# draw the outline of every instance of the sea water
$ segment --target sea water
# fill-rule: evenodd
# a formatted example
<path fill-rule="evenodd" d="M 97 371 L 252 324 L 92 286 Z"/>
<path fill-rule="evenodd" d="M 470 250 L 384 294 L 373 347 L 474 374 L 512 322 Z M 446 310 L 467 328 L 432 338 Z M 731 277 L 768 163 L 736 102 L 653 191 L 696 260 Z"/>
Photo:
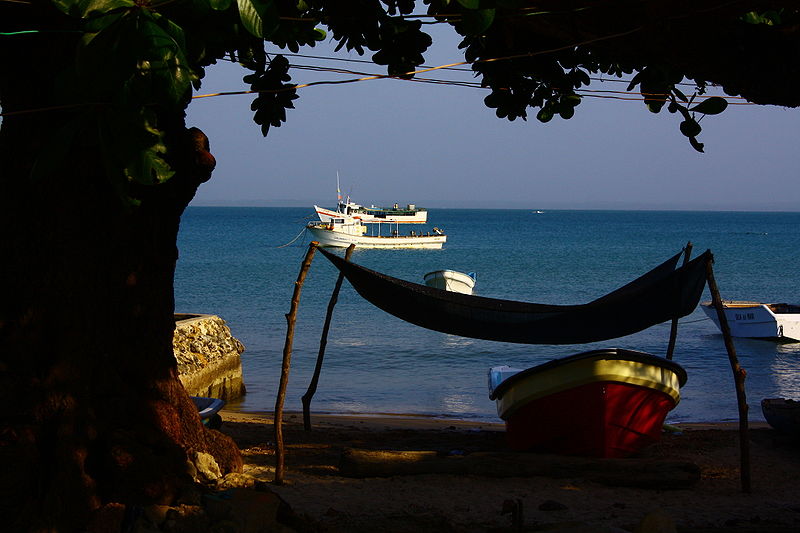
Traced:
<path fill-rule="evenodd" d="M 429 224 L 415 229 L 443 228 L 448 239 L 442 250 L 355 250 L 352 261 L 392 276 L 420 283 L 425 273 L 439 268 L 477 273 L 475 295 L 550 304 L 584 304 L 628 282 L 693 243 L 695 256 L 710 248 L 715 257 L 714 272 L 723 299 L 800 302 L 800 213 L 633 211 L 572 211 L 429 209 Z M 552 359 L 600 347 L 618 347 L 665 355 L 671 326 L 667 322 L 626 337 L 598 343 L 577 345 L 522 345 L 464 338 L 427 330 L 399 320 L 366 302 L 345 281 L 333 313 L 321 376 L 310 409 L 316 413 L 392 413 L 498 421 L 495 405 L 488 397 L 487 372 L 490 366 L 529 367 Z M 175 284 L 176 312 L 219 314 L 245 346 L 242 358 L 246 395 L 230 405 L 244 411 L 271 411 L 275 405 L 292 295 L 310 238 L 302 229 L 314 214 L 312 208 L 253 208 L 189 207 L 182 218 Z M 720 332 L 699 308 L 680 321 L 674 359 L 688 372 L 688 383 L 681 389 L 682 401 L 667 419 L 672 422 L 735 420 L 738 415 L 734 384 L 727 354 Z M 325 316 L 338 273 L 321 254 L 316 254 L 302 289 L 292 347 L 291 368 L 285 410 L 300 410 L 317 359 Z M 735 339 L 735 347 L 741 366 L 747 371 L 746 390 L 751 420 L 763 420 L 759 400 L 768 397 L 800 398 L 800 343 L 782 344 L 763 340 Z M 702 300 L 711 299 L 707 289 Z"/>

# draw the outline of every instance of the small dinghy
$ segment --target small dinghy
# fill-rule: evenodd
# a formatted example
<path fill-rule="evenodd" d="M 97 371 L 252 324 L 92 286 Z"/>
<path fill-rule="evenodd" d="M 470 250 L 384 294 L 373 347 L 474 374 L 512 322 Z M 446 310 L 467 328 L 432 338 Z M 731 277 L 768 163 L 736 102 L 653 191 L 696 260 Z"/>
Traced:
<path fill-rule="evenodd" d="M 791 399 L 775 398 L 770 399 L 762 399 L 761 406 L 764 417 L 771 427 L 780 432 L 789 435 L 800 437 L 800 402 Z"/>
<path fill-rule="evenodd" d="M 498 414 L 505 422 L 509 444 L 513 449 L 521 451 L 534 450 L 560 454 L 609 458 L 626 457 L 659 440 L 665 417 L 680 402 L 680 390 L 687 378 L 685 370 L 673 361 L 642 352 L 614 348 L 589 351 L 555 360 L 523 370 L 503 366 L 490 368 L 489 377 L 490 398 L 496 401 Z"/>
<path fill-rule="evenodd" d="M 202 423 L 208 427 L 215 429 L 220 428 L 222 421 L 221 417 L 218 413 L 224 406 L 226 402 L 223 400 L 215 398 L 192 396 L 192 399 L 198 410 Z"/>
<path fill-rule="evenodd" d="M 466 273 L 446 269 L 444 270 L 438 270 L 426 273 L 423 278 L 426 285 L 433 288 L 472 295 L 476 279 L 476 275 L 474 272 Z"/>

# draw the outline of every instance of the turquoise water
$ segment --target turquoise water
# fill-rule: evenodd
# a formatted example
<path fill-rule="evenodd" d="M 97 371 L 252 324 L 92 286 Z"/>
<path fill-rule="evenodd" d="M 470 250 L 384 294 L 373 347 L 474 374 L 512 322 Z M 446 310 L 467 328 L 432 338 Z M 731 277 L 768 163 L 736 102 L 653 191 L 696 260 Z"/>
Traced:
<path fill-rule="evenodd" d="M 476 295 L 557 304 L 584 303 L 623 285 L 693 242 L 695 255 L 710 248 L 715 256 L 715 275 L 723 298 L 800 302 L 797 265 L 800 252 L 800 213 L 562 211 L 430 209 L 429 224 L 445 229 L 449 239 L 442 250 L 355 250 L 353 261 L 396 277 L 421 282 L 424 272 L 444 268 L 477 273 Z M 488 367 L 503 364 L 523 368 L 589 349 L 614 346 L 664 355 L 669 335 L 669 323 L 624 338 L 593 344 L 566 346 L 519 345 L 462 338 L 422 329 L 394 318 L 361 299 L 345 281 L 335 309 L 321 379 L 311 407 L 313 412 L 356 413 L 402 413 L 499 421 L 486 384 Z M 292 292 L 310 238 L 301 231 L 313 214 L 313 208 L 241 208 L 189 207 L 182 218 L 175 286 L 176 312 L 218 314 L 247 348 L 242 359 L 247 396 L 231 405 L 246 412 L 274 409 Z M 689 377 L 680 402 L 668 421 L 731 421 L 738 416 L 732 376 L 722 337 L 700 309 L 682 319 L 674 359 L 686 368 Z M 318 253 L 303 287 L 294 340 L 286 410 L 299 410 L 318 354 L 322 325 L 338 272 Z M 735 343 L 741 364 L 747 371 L 747 392 L 751 420 L 763 420 L 759 404 L 763 397 L 800 397 L 800 344 L 778 344 L 768 341 L 737 339 Z"/>

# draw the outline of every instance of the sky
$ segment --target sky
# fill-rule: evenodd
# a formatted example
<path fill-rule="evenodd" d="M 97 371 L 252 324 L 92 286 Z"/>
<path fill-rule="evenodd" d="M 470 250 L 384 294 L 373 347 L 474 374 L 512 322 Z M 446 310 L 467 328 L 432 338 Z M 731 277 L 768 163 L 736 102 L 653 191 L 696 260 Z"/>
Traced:
<path fill-rule="evenodd" d="M 336 85 L 319 85 L 301 89 L 293 110 L 287 110 L 287 122 L 264 138 L 249 109 L 254 95 L 196 98 L 189 107 L 186 125 L 200 127 L 208 137 L 218 164 L 211 180 L 201 186 L 191 206 L 334 206 L 336 198 L 336 178 L 338 172 L 342 192 L 363 205 L 414 204 L 431 208 L 463 208 L 800 211 L 800 110 L 770 106 L 732 105 L 721 115 L 705 117 L 699 140 L 705 144 L 705 153 L 697 153 L 678 129 L 679 117 L 666 112 L 651 114 L 641 101 L 584 97 L 572 119 L 539 123 L 532 108 L 527 121 L 499 119 L 483 102 L 488 90 L 470 87 L 381 79 Z M 249 72 L 235 64 L 222 62 L 209 68 L 197 95 L 249 89 L 241 78 Z M 446 26 L 431 30 L 435 48 L 425 56 L 428 67 L 464 61 L 457 47 L 459 37 Z M 385 66 L 289 56 L 291 64 L 351 69 L 366 74 L 385 74 Z M 295 83 L 355 79 L 363 76 L 293 68 L 290 72 Z M 329 41 L 299 54 L 347 59 L 370 59 L 344 51 L 336 52 Z M 420 77 L 465 81 L 475 81 L 467 66 L 420 75 Z M 598 80 L 590 89 L 625 91 L 626 83 Z"/>

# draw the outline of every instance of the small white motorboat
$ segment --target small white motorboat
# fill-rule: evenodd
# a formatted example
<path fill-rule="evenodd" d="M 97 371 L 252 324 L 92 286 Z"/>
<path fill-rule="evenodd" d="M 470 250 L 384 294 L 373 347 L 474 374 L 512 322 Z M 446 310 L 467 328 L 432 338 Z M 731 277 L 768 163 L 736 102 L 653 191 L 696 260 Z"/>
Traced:
<path fill-rule="evenodd" d="M 474 272 L 466 273 L 444 269 L 446 270 L 438 270 L 426 273 L 423 278 L 424 282 L 427 286 L 449 291 L 467 294 L 472 294 L 476 280 L 476 275 Z"/>
<path fill-rule="evenodd" d="M 740 301 L 722 300 L 724 311 L 733 337 L 740 337 L 777 340 L 783 342 L 800 342 L 800 305 L 781 303 L 767 303 L 748 301 Z M 711 302 L 703 302 L 699 305 L 707 315 L 719 328 L 720 326 L 716 310 Z"/>

